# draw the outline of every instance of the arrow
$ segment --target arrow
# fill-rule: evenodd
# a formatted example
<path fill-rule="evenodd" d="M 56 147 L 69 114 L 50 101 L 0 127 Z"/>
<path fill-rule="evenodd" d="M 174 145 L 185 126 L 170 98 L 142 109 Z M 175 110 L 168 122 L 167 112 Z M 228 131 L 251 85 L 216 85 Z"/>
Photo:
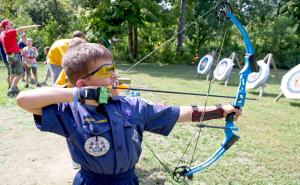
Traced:
<path fill-rule="evenodd" d="M 183 92 L 167 91 L 157 90 L 145 89 L 131 88 L 125 85 L 118 85 L 117 87 L 111 86 L 105 86 L 106 88 L 111 89 L 116 89 L 120 92 L 128 91 L 129 90 L 143 91 L 154 92 L 167 93 L 180 94 L 189 95 L 204 96 L 208 96 L 206 95 L 208 94 L 189 93 Z M 235 99 L 237 97 L 229 96 L 215 95 L 207 95 L 213 97 L 220 97 L 227 98 L 231 98 Z M 253 100 L 257 100 L 259 99 L 253 98 L 247 98 L 246 99 Z"/>

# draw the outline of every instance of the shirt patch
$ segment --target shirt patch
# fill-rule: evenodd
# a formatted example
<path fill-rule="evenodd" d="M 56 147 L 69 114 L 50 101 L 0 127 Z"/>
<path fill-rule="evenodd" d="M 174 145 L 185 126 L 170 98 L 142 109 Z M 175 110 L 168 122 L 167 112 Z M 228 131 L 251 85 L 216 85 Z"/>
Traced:
<path fill-rule="evenodd" d="M 158 103 L 154 103 L 156 104 L 156 106 L 166 107 L 166 105 Z"/>
<path fill-rule="evenodd" d="M 85 146 L 84 146 L 87 153 L 93 156 L 101 156 L 107 153 L 110 147 L 110 144 L 107 139 L 103 137 L 96 136 L 89 139 L 85 142 Z"/>
<path fill-rule="evenodd" d="M 130 117 L 132 116 L 132 109 L 128 108 L 125 108 L 124 110 L 124 114 Z"/>
<path fill-rule="evenodd" d="M 134 131 L 133 138 L 132 139 L 137 142 L 138 142 L 138 133 L 135 129 Z"/>
<path fill-rule="evenodd" d="M 83 120 L 85 121 L 83 122 L 89 122 L 102 123 L 107 122 L 107 119 L 100 120 L 96 121 L 96 120 L 92 118 L 88 118 Z"/>
<path fill-rule="evenodd" d="M 153 102 L 145 99 L 143 97 L 142 99 L 145 103 L 149 105 L 153 105 Z"/>

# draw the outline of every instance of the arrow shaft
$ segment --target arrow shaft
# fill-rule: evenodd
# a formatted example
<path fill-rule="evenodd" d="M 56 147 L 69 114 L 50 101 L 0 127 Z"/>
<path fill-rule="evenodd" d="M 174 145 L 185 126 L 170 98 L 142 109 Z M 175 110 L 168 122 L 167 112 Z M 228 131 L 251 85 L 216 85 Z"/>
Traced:
<path fill-rule="evenodd" d="M 206 96 L 208 95 L 206 94 L 192 93 L 181 92 L 169 91 L 156 90 L 146 89 L 130 88 L 113 87 L 111 88 L 113 89 L 121 89 L 130 90 L 143 91 L 154 92 L 167 93 L 178 94 L 191 95 L 202 96 Z M 214 95 L 209 95 L 208 96 L 215 97 L 230 98 L 236 99 L 235 98 L 237 97 L 230 96 Z M 258 99 L 252 98 L 247 98 L 246 99 L 252 100 L 256 100 Z"/>

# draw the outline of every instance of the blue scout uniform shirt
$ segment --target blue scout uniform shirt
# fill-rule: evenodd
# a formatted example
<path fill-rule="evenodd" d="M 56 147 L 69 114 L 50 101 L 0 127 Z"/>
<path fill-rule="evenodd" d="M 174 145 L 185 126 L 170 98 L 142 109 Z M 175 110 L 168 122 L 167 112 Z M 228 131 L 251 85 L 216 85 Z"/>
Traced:
<path fill-rule="evenodd" d="M 113 99 L 109 99 L 108 104 L 98 106 L 98 113 L 96 106 L 89 105 L 81 106 L 75 108 L 73 102 L 55 104 L 42 108 L 42 116 L 34 115 L 37 128 L 42 131 L 46 131 L 58 134 L 62 136 L 66 137 L 67 142 L 70 153 L 74 161 L 80 164 L 83 169 L 91 172 L 107 175 L 118 174 L 132 169 L 138 161 L 141 153 L 141 137 L 143 137 L 143 131 L 148 131 L 167 136 L 170 132 L 178 119 L 180 112 L 179 107 L 166 106 L 148 101 L 140 98 L 118 96 Z"/>

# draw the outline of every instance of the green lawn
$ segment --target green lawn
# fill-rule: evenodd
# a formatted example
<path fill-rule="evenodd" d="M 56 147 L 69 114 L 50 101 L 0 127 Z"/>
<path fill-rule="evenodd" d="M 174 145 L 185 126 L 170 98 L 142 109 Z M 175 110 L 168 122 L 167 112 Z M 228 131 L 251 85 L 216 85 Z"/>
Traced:
<path fill-rule="evenodd" d="M 277 103 L 272 102 L 281 91 L 277 79 L 269 76 L 263 97 L 259 101 L 246 100 L 242 115 L 236 125 L 240 129 L 236 133 L 240 136 L 240 140 L 226 153 L 210 167 L 195 174 L 193 180 L 184 182 L 189 184 L 300 184 L 300 121 L 299 117 L 300 101 L 287 99 L 283 96 Z M 178 91 L 198 93 L 207 93 L 208 83 L 204 74 L 197 79 L 196 65 L 174 65 L 140 64 L 121 77 L 131 78 L 131 87 L 174 91 Z M 176 124 L 176 126 L 168 137 L 164 137 L 145 132 L 144 140 L 168 167 L 172 171 L 177 164 L 188 142 L 193 138 L 192 145 L 188 150 L 188 154 L 183 159 L 182 165 L 187 165 L 191 159 L 193 149 L 198 128 L 192 123 Z M 156 159 L 148 148 L 144 144 L 142 156 L 136 167 L 141 184 L 176 184 Z M 224 136 L 223 131 L 204 128 L 202 131 L 194 159 L 193 165 L 199 164 L 208 158 L 219 148 Z M 158 93 L 140 92 L 142 97 L 160 103 L 179 106 L 195 104 L 204 105 L 205 97 Z M 210 94 L 235 96 L 238 85 L 239 69 L 233 68 L 228 86 L 224 87 L 224 81 L 217 81 L 213 83 Z M 8 87 L 5 78 L 6 70 L 5 66 L 1 62 L 0 69 L 1 74 L 0 79 L 2 85 L 0 89 L 0 109 L 8 108 L 25 116 L 26 112 L 17 107 L 15 98 L 10 98 L 5 95 Z M 35 124 L 12 116 L 4 119 L 9 119 L 20 124 L 26 129 L 33 129 Z M 230 103 L 231 99 L 209 97 L 207 105 L 214 105 L 220 103 L 224 105 Z M 40 81 L 44 81 L 46 68 L 42 63 L 38 63 L 38 74 Z M 247 97 L 258 98 L 260 89 L 247 90 Z M 126 64 L 116 64 L 118 73 L 124 71 L 132 65 Z M 206 124 L 224 126 L 224 119 L 205 122 Z M 281 79 L 288 70 L 278 70 Z M 0 148 L 4 147 L 9 143 L 0 140 Z M 19 82 L 19 89 L 23 91 L 24 82 Z M 0 128 L 0 134 L 5 132 L 10 128 Z M 272 68 L 270 74 L 275 75 Z M 34 84 L 30 88 L 36 88 Z"/>

